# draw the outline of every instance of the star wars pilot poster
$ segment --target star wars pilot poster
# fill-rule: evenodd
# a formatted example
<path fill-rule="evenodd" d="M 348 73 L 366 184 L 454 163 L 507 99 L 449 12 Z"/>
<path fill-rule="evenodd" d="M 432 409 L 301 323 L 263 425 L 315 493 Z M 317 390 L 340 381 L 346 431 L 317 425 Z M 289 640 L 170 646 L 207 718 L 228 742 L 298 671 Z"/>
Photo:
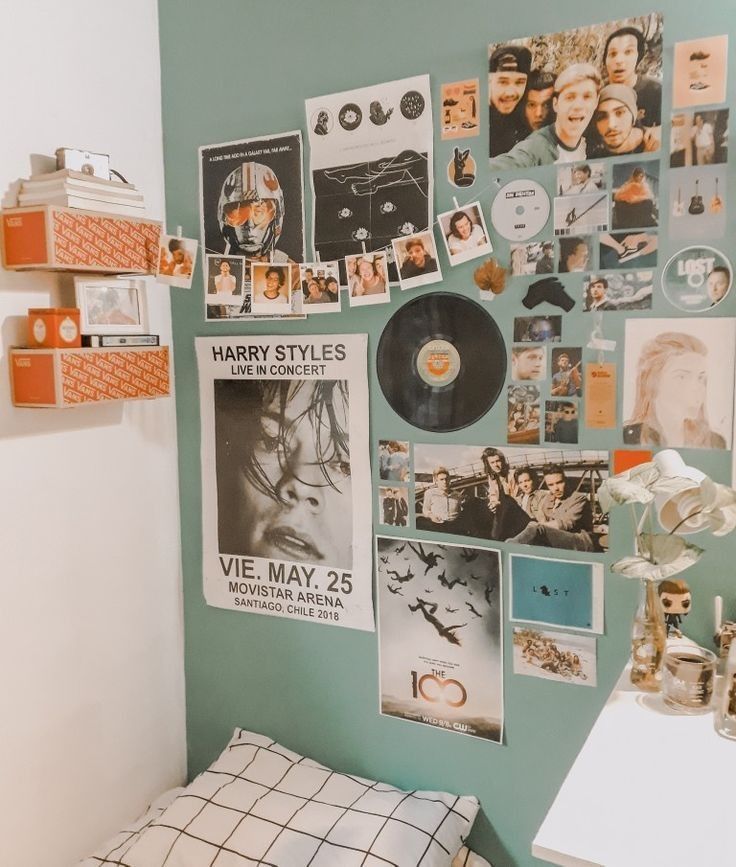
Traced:
<path fill-rule="evenodd" d="M 378 537 L 376 541 L 376 565 L 379 605 L 380 709 L 383 714 L 499 743 L 503 732 L 503 686 L 501 568 L 500 551 L 395 537 Z"/>
<path fill-rule="evenodd" d="M 208 604 L 218 607 L 373 631 L 371 548 L 371 491 L 368 436 L 367 334 L 195 338 L 200 384 L 204 595 Z"/>
<path fill-rule="evenodd" d="M 200 147 L 200 214 L 202 243 L 205 254 L 245 258 L 245 276 L 244 299 L 233 299 L 233 305 L 207 304 L 206 319 L 254 318 L 250 311 L 250 265 L 252 261 L 280 263 L 305 261 L 302 155 L 302 139 L 299 130 L 288 133 Z"/>
<path fill-rule="evenodd" d="M 310 172 L 313 194 L 313 246 L 323 261 L 384 249 L 391 255 L 391 239 L 424 231 L 432 225 L 433 136 L 430 83 L 428 74 L 340 93 L 312 98 L 305 101 L 310 150 Z M 388 273 L 392 282 L 398 280 L 392 264 Z"/>

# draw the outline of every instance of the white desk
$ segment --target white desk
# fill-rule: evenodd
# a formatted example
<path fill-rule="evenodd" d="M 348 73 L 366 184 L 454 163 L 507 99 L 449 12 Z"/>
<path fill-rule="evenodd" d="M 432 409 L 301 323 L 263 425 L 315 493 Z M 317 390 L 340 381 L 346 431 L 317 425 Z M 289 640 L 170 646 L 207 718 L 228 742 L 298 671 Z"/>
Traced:
<path fill-rule="evenodd" d="M 713 729 L 713 713 L 696 716 L 676 715 L 665 706 L 660 695 L 638 692 L 629 684 L 627 666 L 598 718 L 532 844 L 532 855 L 562 867 L 730 867 L 736 864 L 736 742 L 719 737 Z"/>

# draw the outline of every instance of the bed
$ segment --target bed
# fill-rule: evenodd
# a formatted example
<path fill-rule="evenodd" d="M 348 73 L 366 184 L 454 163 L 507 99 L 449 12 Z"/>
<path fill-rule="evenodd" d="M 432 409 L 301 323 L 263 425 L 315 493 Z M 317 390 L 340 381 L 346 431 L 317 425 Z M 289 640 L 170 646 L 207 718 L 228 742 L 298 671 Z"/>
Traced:
<path fill-rule="evenodd" d="M 489 863 L 464 845 L 480 806 L 476 798 L 435 791 L 403 791 L 391 785 L 337 772 L 285 748 L 268 737 L 238 728 L 218 758 L 185 788 L 171 789 L 155 801 L 143 816 L 102 845 L 95 853 L 79 862 L 78 867 L 242 867 L 260 865 L 271 867 L 468 867 L 490 867 Z"/>

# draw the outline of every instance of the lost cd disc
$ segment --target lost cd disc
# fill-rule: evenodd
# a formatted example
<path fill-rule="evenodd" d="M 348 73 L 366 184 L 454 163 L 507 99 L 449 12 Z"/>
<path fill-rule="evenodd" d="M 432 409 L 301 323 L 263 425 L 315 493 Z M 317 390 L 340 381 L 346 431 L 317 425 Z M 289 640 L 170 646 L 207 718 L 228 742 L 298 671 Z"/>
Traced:
<path fill-rule="evenodd" d="M 535 181 L 524 179 L 519 179 L 510 182 L 503 186 L 494 199 L 491 210 L 491 220 L 496 231 L 504 238 L 511 241 L 523 241 L 531 238 L 543 230 L 550 213 L 550 199 L 543 187 Z"/>
<path fill-rule="evenodd" d="M 506 376 L 506 348 L 498 325 L 479 304 L 456 294 L 439 292 L 422 295 L 401 307 L 388 322 L 380 338 L 377 354 L 378 379 L 385 398 L 398 415 L 416 427 L 429 431 L 452 431 L 469 426 L 482 417 L 496 401 L 501 391 Z"/>

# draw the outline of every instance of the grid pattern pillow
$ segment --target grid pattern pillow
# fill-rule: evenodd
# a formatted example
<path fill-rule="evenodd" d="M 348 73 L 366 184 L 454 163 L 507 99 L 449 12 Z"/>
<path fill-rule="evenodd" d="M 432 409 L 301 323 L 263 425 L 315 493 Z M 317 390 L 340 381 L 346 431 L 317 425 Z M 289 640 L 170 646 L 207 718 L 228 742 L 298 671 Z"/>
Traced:
<path fill-rule="evenodd" d="M 477 798 L 439 792 L 403 791 L 387 784 L 337 773 L 262 736 L 238 728 L 220 757 L 201 774 L 161 813 L 129 833 L 118 835 L 112 848 L 106 848 L 80 863 L 86 867 L 109 865 L 129 867 L 242 867 L 253 864 L 268 867 L 450 867 L 470 830 L 479 807 Z"/>

